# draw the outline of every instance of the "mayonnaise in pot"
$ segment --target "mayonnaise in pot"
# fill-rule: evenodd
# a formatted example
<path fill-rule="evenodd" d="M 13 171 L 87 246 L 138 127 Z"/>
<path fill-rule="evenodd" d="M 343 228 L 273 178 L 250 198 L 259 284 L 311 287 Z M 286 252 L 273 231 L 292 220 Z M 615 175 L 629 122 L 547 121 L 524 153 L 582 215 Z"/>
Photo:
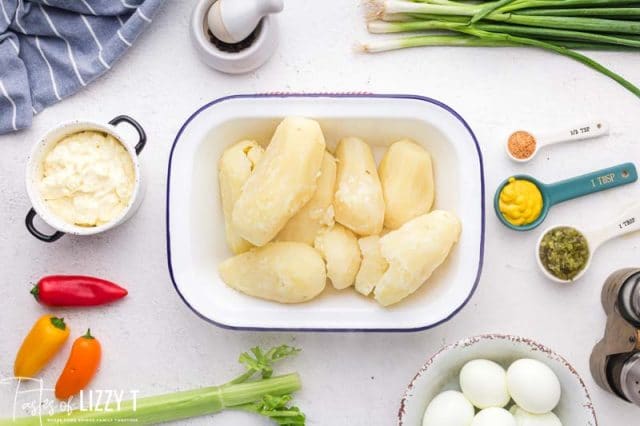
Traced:
<path fill-rule="evenodd" d="M 135 181 L 134 164 L 126 148 L 113 136 L 97 131 L 82 131 L 63 138 L 47 153 L 42 164 L 42 175 L 39 185 L 41 195 L 50 210 L 66 222 L 79 226 L 93 227 L 107 223 L 118 217 L 129 204 L 133 194 Z"/>

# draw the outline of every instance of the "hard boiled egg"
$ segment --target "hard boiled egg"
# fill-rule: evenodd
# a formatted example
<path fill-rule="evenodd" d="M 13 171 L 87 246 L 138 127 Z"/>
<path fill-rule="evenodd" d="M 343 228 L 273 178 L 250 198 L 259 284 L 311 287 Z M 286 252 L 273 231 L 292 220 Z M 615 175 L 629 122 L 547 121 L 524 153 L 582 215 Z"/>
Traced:
<path fill-rule="evenodd" d="M 472 404 L 478 408 L 483 409 L 491 407 L 505 407 L 511 399 L 507 389 L 506 373 L 502 366 L 492 361 L 481 359 L 468 362 L 464 365 L 460 373 L 460 386 L 464 395 Z"/>
<path fill-rule="evenodd" d="M 436 396 L 429 404 L 424 414 L 422 426 L 470 426 L 474 417 L 475 411 L 473 406 L 465 397 L 462 393 L 455 391 L 446 391 Z"/>
<path fill-rule="evenodd" d="M 502 408 L 491 407 L 480 411 L 474 418 L 470 426 L 517 426 L 516 420 L 512 414 L 506 410 Z"/>
<path fill-rule="evenodd" d="M 516 421 L 517 426 L 562 426 L 562 424 L 558 417 L 554 413 L 540 414 L 532 414 L 526 411 L 519 407 L 515 406 L 509 411 L 513 414 Z"/>
<path fill-rule="evenodd" d="M 550 412 L 556 407 L 560 400 L 561 394 L 561 388 L 559 380 L 554 372 L 546 365 L 539 361 L 531 359 L 521 359 L 512 363 L 507 372 L 507 382 L 508 390 L 516 404 L 521 408 L 526 411 L 533 414 L 545 414 Z"/>

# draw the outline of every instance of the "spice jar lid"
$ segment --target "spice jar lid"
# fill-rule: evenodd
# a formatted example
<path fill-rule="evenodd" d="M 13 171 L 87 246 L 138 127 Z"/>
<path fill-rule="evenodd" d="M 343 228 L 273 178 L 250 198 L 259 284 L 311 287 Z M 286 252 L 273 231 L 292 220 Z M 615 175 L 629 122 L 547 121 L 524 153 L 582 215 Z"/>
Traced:
<path fill-rule="evenodd" d="M 635 327 L 640 327 L 640 271 L 639 271 L 627 278 L 626 282 L 622 286 L 618 298 L 618 303 L 620 306 L 620 311 L 621 315 Z"/>

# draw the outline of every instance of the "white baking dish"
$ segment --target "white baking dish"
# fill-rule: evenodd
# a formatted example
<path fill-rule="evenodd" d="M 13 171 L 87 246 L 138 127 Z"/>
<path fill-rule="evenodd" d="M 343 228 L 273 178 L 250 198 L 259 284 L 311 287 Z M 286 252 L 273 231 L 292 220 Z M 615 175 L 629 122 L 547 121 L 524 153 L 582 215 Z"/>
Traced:
<path fill-rule="evenodd" d="M 241 95 L 222 98 L 203 106 L 190 117 L 176 136 L 169 159 L 167 191 L 167 244 L 169 269 L 176 290 L 188 306 L 201 317 L 221 327 L 258 330 L 372 331 L 415 331 L 433 327 L 451 318 L 468 302 L 478 283 L 482 267 L 484 239 L 484 180 L 481 153 L 473 132 L 461 117 L 449 107 L 432 99 L 412 95 L 326 94 L 275 94 L 271 95 Z M 219 277 L 217 267 L 222 260 L 231 256 L 225 242 L 223 217 L 220 203 L 217 178 L 217 162 L 224 148 L 241 139 L 252 138 L 266 145 L 279 121 L 287 115 L 307 116 L 320 121 L 329 149 L 334 148 L 339 138 L 351 135 L 360 137 L 372 145 L 378 159 L 389 144 L 403 137 L 410 137 L 427 148 L 433 156 L 436 190 L 435 208 L 451 210 L 460 217 L 463 227 L 461 238 L 449 258 L 422 288 L 409 298 L 391 308 L 384 308 L 349 289 L 338 292 L 329 285 L 321 296 L 305 304 L 285 305 L 249 297 L 226 286 Z"/>

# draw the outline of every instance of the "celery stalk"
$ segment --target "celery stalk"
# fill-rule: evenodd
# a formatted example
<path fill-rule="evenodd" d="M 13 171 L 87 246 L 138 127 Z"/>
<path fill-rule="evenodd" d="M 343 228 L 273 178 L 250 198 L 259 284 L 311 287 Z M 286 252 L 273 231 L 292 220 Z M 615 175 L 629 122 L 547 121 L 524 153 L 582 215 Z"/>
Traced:
<path fill-rule="evenodd" d="M 295 354 L 298 350 L 285 346 L 281 346 L 265 352 L 257 348 L 241 355 L 240 360 L 247 367 L 247 371 L 233 380 L 223 385 L 142 398 L 123 402 L 119 407 L 112 406 L 110 411 L 83 411 L 77 410 L 39 417 L 35 416 L 0 420 L 0 426 L 38 426 L 42 424 L 59 424 L 92 425 L 102 423 L 128 425 L 150 425 L 217 413 L 226 409 L 235 409 L 255 413 L 269 418 L 279 425 L 305 425 L 305 417 L 298 408 L 289 406 L 290 394 L 301 388 L 300 376 L 296 373 L 272 377 L 272 365 L 275 361 Z M 256 375 L 262 375 L 258 380 L 249 380 Z"/>

